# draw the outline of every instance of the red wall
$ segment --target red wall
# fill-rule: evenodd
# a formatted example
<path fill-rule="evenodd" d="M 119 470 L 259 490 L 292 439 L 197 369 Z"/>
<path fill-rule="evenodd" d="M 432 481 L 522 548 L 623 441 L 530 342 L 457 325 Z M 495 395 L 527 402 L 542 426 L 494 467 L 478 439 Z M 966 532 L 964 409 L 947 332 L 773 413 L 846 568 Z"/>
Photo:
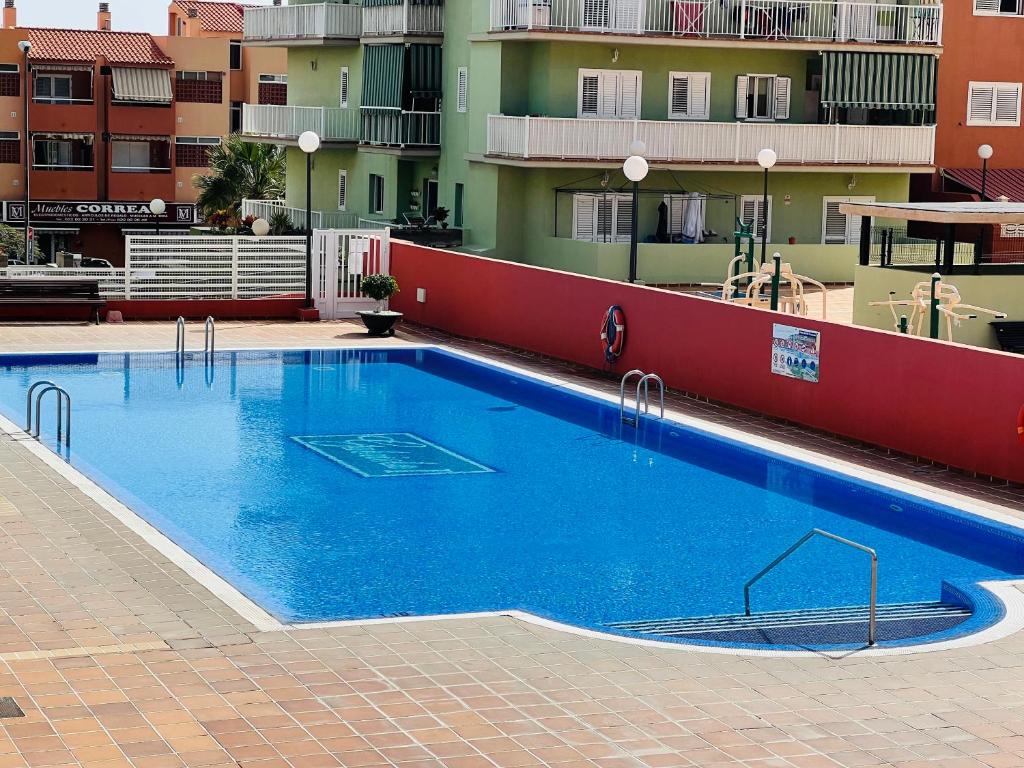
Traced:
<path fill-rule="evenodd" d="M 610 370 L 617 375 L 633 368 L 659 373 L 669 387 L 983 474 L 1024 482 L 1024 444 L 1017 442 L 1016 415 L 1024 399 L 1024 357 L 789 316 L 664 291 L 400 243 L 392 245 L 391 269 L 402 289 L 390 304 L 412 321 L 463 336 L 491 341 L 606 370 L 599 340 L 600 321 L 610 304 L 621 305 L 627 320 L 626 352 Z M 821 331 L 821 381 L 815 385 L 770 373 L 772 326 L 775 321 Z M 416 302 L 416 288 L 427 288 L 426 304 Z"/>
<path fill-rule="evenodd" d="M 203 320 L 210 315 L 219 320 L 266 319 L 294 319 L 305 303 L 304 297 L 292 298 L 275 298 L 244 300 L 184 300 L 180 301 L 110 300 L 101 311 L 102 318 L 111 310 L 121 311 L 125 320 L 174 320 L 181 316 L 191 320 Z M 0 320 L 36 320 L 49 321 L 65 319 L 86 321 L 91 318 L 93 310 L 88 306 L 65 305 L 40 303 L 26 306 L 0 305 Z"/>

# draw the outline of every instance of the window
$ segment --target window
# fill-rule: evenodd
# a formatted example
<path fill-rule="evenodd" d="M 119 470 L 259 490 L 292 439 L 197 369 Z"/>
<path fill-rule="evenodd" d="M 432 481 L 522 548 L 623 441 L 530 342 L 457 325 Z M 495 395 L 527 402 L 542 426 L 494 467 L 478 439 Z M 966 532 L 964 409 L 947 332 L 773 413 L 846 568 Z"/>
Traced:
<path fill-rule="evenodd" d="M 347 170 L 339 170 L 338 189 L 338 211 L 346 211 L 347 207 Z"/>
<path fill-rule="evenodd" d="M 91 145 L 81 140 L 35 139 L 33 143 L 33 165 L 38 168 L 70 170 L 83 169 L 92 169 L 92 149 Z"/>
<path fill-rule="evenodd" d="M 839 210 L 842 203 L 855 202 L 871 203 L 875 201 L 875 196 L 861 196 L 857 197 L 823 197 L 822 244 L 841 244 L 852 245 L 860 243 L 861 216 L 848 216 Z"/>
<path fill-rule="evenodd" d="M 181 71 L 177 71 L 176 76 L 178 79 L 185 80 L 208 80 L 210 73 L 205 71 L 193 71 L 183 70 Z"/>
<path fill-rule="evenodd" d="M 184 36 L 185 30 L 185 23 L 184 19 L 179 16 L 175 16 L 175 36 Z"/>
<path fill-rule="evenodd" d="M 970 82 L 969 87 L 967 114 L 967 125 L 1020 126 L 1021 83 L 998 83 Z"/>
<path fill-rule="evenodd" d="M 209 152 L 212 147 L 221 143 L 220 137 L 186 137 L 180 136 L 175 138 L 176 150 L 176 165 L 181 168 L 203 168 L 209 166 Z"/>
<path fill-rule="evenodd" d="M 788 120 L 790 113 L 791 78 L 772 74 L 738 75 L 736 89 L 736 118 L 743 120 Z"/>
<path fill-rule="evenodd" d="M 178 71 L 174 81 L 175 98 L 180 102 L 191 103 L 206 103 L 221 104 L 223 99 L 223 72 Z"/>
<path fill-rule="evenodd" d="M 468 110 L 468 67 L 459 67 L 457 71 L 457 111 L 460 113 L 466 113 Z"/>
<path fill-rule="evenodd" d="M 340 77 L 339 106 L 342 108 L 348 108 L 349 104 L 349 69 L 347 66 L 340 69 Z"/>
<path fill-rule="evenodd" d="M 71 85 L 72 79 L 70 75 L 40 75 L 35 76 L 34 100 L 46 103 L 70 103 L 72 91 Z"/>
<path fill-rule="evenodd" d="M 21 95 L 21 83 L 19 65 L 15 64 L 0 64 L 0 96 L 17 97 Z"/>
<path fill-rule="evenodd" d="M 20 134 L 17 132 L 0 132 L 0 164 L 20 164 L 21 160 L 20 155 Z"/>
<path fill-rule="evenodd" d="M 456 182 L 455 187 L 453 221 L 455 228 L 462 228 L 464 225 L 464 203 L 465 191 L 464 184 Z"/>
<path fill-rule="evenodd" d="M 710 108 L 710 73 L 669 72 L 669 118 L 679 120 L 709 120 Z"/>
<path fill-rule="evenodd" d="M 745 195 L 741 197 L 740 203 L 741 211 L 741 220 L 745 225 L 754 224 L 755 239 L 760 243 L 762 232 L 763 200 L 762 196 Z M 772 196 L 769 195 L 767 213 L 767 241 L 771 242 L 772 226 Z"/>
<path fill-rule="evenodd" d="M 627 194 L 600 194 L 578 193 L 573 196 L 573 239 L 598 243 L 629 242 L 631 237 L 632 215 L 632 196 Z"/>
<path fill-rule="evenodd" d="M 378 214 L 384 213 L 384 177 L 376 174 L 370 174 L 369 179 L 369 196 L 370 212 Z"/>
<path fill-rule="evenodd" d="M 243 126 L 243 117 L 242 102 L 232 101 L 229 112 L 230 116 L 230 133 L 241 133 Z"/>
<path fill-rule="evenodd" d="M 285 74 L 260 74 L 258 79 L 260 83 L 281 83 L 286 84 L 288 81 L 288 76 Z"/>
<path fill-rule="evenodd" d="M 112 141 L 111 145 L 112 151 L 112 170 L 119 172 L 129 172 L 144 173 L 150 171 L 150 146 L 148 142 L 126 141 Z"/>
<path fill-rule="evenodd" d="M 974 0 L 974 15 L 1024 15 L 1024 2 L 1021 0 Z"/>
<path fill-rule="evenodd" d="M 580 69 L 579 74 L 578 97 L 578 117 L 585 118 L 633 119 L 640 118 L 641 103 L 642 73 L 638 71 L 600 70 Z"/>
<path fill-rule="evenodd" d="M 231 40 L 229 43 L 229 66 L 232 71 L 237 71 L 242 69 L 242 44 L 240 40 Z"/>

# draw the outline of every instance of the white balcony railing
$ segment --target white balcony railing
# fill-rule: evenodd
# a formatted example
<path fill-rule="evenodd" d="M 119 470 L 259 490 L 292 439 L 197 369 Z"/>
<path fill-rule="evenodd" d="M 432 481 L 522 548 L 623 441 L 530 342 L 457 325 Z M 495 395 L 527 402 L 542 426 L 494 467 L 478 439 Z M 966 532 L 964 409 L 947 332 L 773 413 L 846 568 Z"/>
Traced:
<path fill-rule="evenodd" d="M 362 35 L 367 36 L 420 35 L 443 35 L 444 5 L 415 5 L 407 1 L 397 5 L 364 6 L 362 10 Z"/>
<path fill-rule="evenodd" d="M 638 35 L 663 35 L 699 38 L 729 38 L 787 41 L 842 42 L 880 44 L 939 45 L 942 38 L 943 6 L 937 3 L 877 3 L 864 0 L 681 0 L 491 0 L 491 31 L 533 30 Z"/>
<path fill-rule="evenodd" d="M 781 163 L 826 165 L 839 164 L 931 165 L 934 161 L 935 126 L 870 126 L 743 122 L 725 123 L 670 121 L 646 121 L 492 116 L 488 116 L 487 155 L 522 159 L 601 160 L 622 160 L 627 156 L 629 146 L 636 138 L 645 142 L 647 160 L 665 163 L 756 163 L 757 152 L 766 147 L 774 148 Z"/>
<path fill-rule="evenodd" d="M 315 131 L 324 141 L 359 141 L 359 110 L 339 108 L 243 104 L 243 135 L 260 138 L 294 140 L 302 133 L 309 130 Z"/>
<path fill-rule="evenodd" d="M 246 199 L 242 201 L 241 212 L 242 218 L 253 216 L 270 221 L 277 214 L 284 212 L 288 217 L 292 227 L 297 230 L 304 230 L 306 226 L 306 212 L 304 208 L 289 206 L 287 202 L 282 200 L 250 200 Z M 347 229 L 358 228 L 358 216 L 354 213 L 312 210 L 311 217 L 312 229 Z"/>
<path fill-rule="evenodd" d="M 414 112 L 384 109 L 363 109 L 362 141 L 364 144 L 396 147 L 419 147 L 432 148 L 440 145 L 441 116 L 439 112 Z"/>
<path fill-rule="evenodd" d="M 253 42 L 265 41 L 284 42 L 291 40 L 359 39 L 361 32 L 361 7 L 356 5 L 329 3 L 284 6 L 252 7 L 246 9 L 244 20 L 244 39 Z"/>

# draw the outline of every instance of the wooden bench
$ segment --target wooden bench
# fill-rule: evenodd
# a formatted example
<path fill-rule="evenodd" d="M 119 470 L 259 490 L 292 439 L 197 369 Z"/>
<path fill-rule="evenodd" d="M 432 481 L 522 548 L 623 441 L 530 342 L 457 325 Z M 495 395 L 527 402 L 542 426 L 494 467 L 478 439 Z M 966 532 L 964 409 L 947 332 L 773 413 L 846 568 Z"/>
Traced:
<path fill-rule="evenodd" d="M 99 281 L 95 279 L 69 278 L 55 276 L 51 277 L 0 278 L 0 306 L 86 306 L 91 308 L 91 318 L 98 326 L 100 311 L 106 304 L 99 291 Z"/>
<path fill-rule="evenodd" d="M 1003 350 L 1011 353 L 1024 354 L 1024 321 L 994 321 L 989 323 L 995 330 L 998 343 Z"/>

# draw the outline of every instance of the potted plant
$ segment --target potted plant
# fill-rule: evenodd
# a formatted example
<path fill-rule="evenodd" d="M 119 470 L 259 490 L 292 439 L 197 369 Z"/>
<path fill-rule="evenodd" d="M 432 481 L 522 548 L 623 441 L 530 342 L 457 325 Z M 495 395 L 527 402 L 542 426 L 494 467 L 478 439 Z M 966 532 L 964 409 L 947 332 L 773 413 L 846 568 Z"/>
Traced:
<path fill-rule="evenodd" d="M 392 276 L 378 273 L 365 276 L 361 282 L 361 290 L 364 295 L 378 302 L 378 309 L 370 311 L 358 311 L 357 315 L 361 318 L 370 336 L 394 336 L 393 326 L 403 318 L 402 313 L 386 310 L 386 303 L 389 298 L 399 292 L 399 287 L 396 279 Z"/>
<path fill-rule="evenodd" d="M 432 214 L 436 222 L 440 225 L 442 229 L 447 229 L 448 225 L 447 220 L 451 212 L 447 208 L 440 206 L 435 209 Z"/>

